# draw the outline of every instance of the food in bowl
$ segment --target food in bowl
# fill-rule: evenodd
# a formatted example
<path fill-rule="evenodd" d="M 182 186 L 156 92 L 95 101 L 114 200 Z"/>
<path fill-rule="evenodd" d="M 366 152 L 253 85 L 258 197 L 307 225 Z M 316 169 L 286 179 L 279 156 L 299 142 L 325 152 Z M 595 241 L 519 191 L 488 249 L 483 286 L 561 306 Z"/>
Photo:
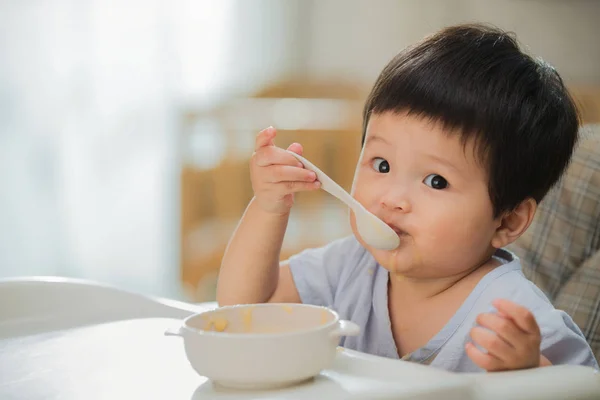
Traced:
<path fill-rule="evenodd" d="M 340 320 L 336 312 L 328 308 L 302 304 L 254 304 L 223 307 L 190 316 L 175 330 L 169 330 L 165 334 L 183 337 L 186 355 L 191 365 L 198 374 L 205 376 L 221 386 L 241 388 L 262 388 L 286 386 L 306 380 L 318 374 L 322 370 L 329 367 L 335 358 L 337 345 L 341 336 L 350 336 L 359 334 L 359 327 L 352 322 Z"/>

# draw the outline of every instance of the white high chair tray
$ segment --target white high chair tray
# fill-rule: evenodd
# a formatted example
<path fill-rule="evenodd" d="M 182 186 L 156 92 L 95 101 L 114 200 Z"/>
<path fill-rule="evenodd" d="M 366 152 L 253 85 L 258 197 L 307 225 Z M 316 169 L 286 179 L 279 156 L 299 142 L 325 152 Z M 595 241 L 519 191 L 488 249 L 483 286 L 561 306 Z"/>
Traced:
<path fill-rule="evenodd" d="M 297 386 L 269 391 L 243 391 L 219 388 L 193 371 L 186 359 L 180 338 L 164 337 L 164 330 L 179 324 L 181 318 L 201 308 L 190 304 L 163 301 L 77 281 L 53 280 L 39 280 L 32 282 L 0 282 L 0 399 L 7 399 L 240 399 L 390 399 L 394 398 L 427 399 L 595 399 L 600 398 L 600 375 L 590 368 L 571 366 L 559 366 L 526 371 L 490 374 L 456 374 L 406 362 L 385 359 L 348 350 L 338 352 L 334 365 L 315 378 Z"/>

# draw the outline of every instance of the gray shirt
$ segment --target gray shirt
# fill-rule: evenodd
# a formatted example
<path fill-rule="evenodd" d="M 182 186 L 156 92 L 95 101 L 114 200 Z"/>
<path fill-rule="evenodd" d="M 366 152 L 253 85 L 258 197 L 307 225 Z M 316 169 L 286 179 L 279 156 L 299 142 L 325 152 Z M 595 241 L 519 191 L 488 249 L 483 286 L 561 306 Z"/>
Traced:
<path fill-rule="evenodd" d="M 518 257 L 505 250 L 498 250 L 495 256 L 503 264 L 484 276 L 450 320 L 425 346 L 407 355 L 403 359 L 457 372 L 478 372 L 483 371 L 473 363 L 465 353 L 465 345 L 469 340 L 469 330 L 476 325 L 475 318 L 481 313 L 496 311 L 491 302 L 500 297 L 524 306 L 532 312 L 541 330 L 542 340 L 541 346 L 542 354 L 554 364 L 574 364 L 591 366 L 598 369 L 598 365 L 591 350 L 579 328 L 565 312 L 555 309 L 542 291 L 523 275 Z M 327 306 L 337 311 L 341 318 L 353 321 L 362 328 L 359 336 L 341 338 L 340 346 L 389 358 L 399 358 L 393 337 L 388 309 L 387 292 L 389 274 L 352 235 L 332 242 L 324 247 L 306 250 L 290 258 L 290 267 L 294 281 L 303 303 Z"/>

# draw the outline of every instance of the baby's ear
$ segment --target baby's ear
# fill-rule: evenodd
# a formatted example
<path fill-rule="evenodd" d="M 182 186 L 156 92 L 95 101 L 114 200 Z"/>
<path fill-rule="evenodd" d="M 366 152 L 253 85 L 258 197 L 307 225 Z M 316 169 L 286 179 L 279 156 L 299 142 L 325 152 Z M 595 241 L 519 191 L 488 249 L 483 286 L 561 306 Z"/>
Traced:
<path fill-rule="evenodd" d="M 528 198 L 518 205 L 514 210 L 505 213 L 498 218 L 499 225 L 492 239 L 492 246 L 495 248 L 502 248 L 513 242 L 521 236 L 527 229 L 533 220 L 537 207 L 537 203 L 533 198 Z"/>

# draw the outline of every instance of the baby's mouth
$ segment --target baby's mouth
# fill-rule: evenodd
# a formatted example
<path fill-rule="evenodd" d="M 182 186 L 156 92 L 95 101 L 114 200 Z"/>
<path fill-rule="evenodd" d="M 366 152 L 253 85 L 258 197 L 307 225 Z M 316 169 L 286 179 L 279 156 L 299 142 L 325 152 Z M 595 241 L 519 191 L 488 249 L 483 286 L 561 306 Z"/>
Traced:
<path fill-rule="evenodd" d="M 399 237 L 405 236 L 408 235 L 407 232 L 404 231 L 397 226 L 393 224 L 389 223 L 387 223 L 388 226 L 394 230 Z"/>

